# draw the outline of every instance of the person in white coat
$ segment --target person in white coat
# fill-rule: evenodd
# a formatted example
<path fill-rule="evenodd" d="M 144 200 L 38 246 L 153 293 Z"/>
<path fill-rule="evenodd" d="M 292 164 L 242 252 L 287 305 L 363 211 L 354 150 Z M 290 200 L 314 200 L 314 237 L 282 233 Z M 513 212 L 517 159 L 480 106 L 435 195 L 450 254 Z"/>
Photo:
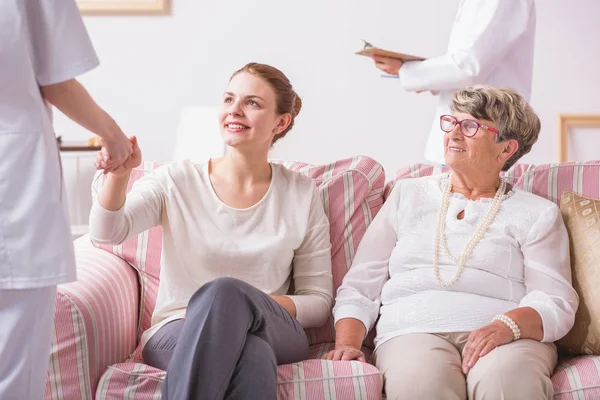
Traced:
<path fill-rule="evenodd" d="M 526 101 L 530 99 L 532 80 L 536 17 L 534 0 L 460 0 L 458 9 L 450 35 L 447 54 L 422 61 L 403 62 L 399 60 L 383 57 L 373 56 L 376 66 L 386 73 L 399 76 L 402 87 L 407 91 L 439 93 L 438 105 L 426 147 L 425 157 L 429 162 L 444 163 L 442 140 L 443 133 L 439 127 L 440 115 L 450 114 L 450 106 L 453 93 L 457 90 L 478 84 L 515 89 Z"/>
<path fill-rule="evenodd" d="M 76 122 L 101 137 L 109 155 L 100 165 L 108 171 L 121 165 L 133 151 L 131 143 L 112 119 L 94 101 L 75 77 L 97 66 L 98 61 L 74 0 L 1 0 L 0 5 L 0 400 L 35 400 L 43 397 L 51 338 L 57 285 L 76 280 L 74 255 L 67 215 L 59 150 L 52 124 L 51 105 L 55 106 Z"/>

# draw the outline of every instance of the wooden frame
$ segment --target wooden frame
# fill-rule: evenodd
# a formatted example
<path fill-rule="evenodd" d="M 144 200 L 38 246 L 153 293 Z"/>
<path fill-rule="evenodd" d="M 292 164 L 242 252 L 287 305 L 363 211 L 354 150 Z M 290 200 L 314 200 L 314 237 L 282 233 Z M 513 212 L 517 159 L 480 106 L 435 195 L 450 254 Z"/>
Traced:
<path fill-rule="evenodd" d="M 558 156 L 559 162 L 565 162 L 568 158 L 568 135 L 571 127 L 596 127 L 600 128 L 600 114 L 596 115 L 590 114 L 587 115 L 583 114 L 563 114 L 559 116 Z"/>
<path fill-rule="evenodd" d="M 129 15 L 166 14 L 170 12 L 170 0 L 157 0 L 135 1 L 121 1 L 117 0 L 105 1 L 94 1 L 80 0 L 76 2 L 82 15 L 113 15 L 120 14 Z"/>

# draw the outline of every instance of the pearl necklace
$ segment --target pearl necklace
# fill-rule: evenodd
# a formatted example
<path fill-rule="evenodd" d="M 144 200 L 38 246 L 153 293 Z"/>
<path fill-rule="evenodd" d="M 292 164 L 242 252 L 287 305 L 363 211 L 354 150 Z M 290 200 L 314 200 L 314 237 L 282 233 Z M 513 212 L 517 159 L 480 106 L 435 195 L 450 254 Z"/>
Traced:
<path fill-rule="evenodd" d="M 438 285 L 448 287 L 455 283 L 461 275 L 466 260 L 485 233 L 498 212 L 506 189 L 506 183 L 502 180 L 489 208 L 488 212 L 467 244 L 462 254 L 458 257 L 451 254 L 447 246 L 447 242 L 445 237 L 446 219 L 448 211 L 452 188 L 451 175 L 449 175 L 447 184 L 443 192 L 441 208 L 438 216 L 438 220 L 434 246 L 433 267 L 433 271 L 434 277 Z M 458 264 L 458 267 L 455 275 L 450 281 L 444 282 L 440 276 L 439 265 L 439 256 L 440 244 L 444 251 L 445 255 Z"/>

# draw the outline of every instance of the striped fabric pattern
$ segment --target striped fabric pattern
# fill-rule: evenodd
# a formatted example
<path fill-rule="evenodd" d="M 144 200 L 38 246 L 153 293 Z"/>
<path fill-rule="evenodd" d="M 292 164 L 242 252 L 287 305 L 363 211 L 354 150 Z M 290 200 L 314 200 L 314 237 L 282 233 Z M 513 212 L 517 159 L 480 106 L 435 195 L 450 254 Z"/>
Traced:
<path fill-rule="evenodd" d="M 284 400 L 289 399 L 299 400 L 305 399 L 375 400 L 381 399 L 382 387 L 382 378 L 378 370 L 372 365 L 355 361 L 350 362 L 332 361 L 321 360 L 322 355 L 334 347 L 334 342 L 311 346 L 310 359 L 299 363 L 285 365 L 278 367 L 277 386 L 278 399 Z M 110 366 L 99 383 L 96 394 L 96 399 L 116 400 L 120 399 L 134 400 L 159 399 L 164 382 L 165 372 L 141 363 L 128 362 Z M 365 353 L 370 354 L 371 350 L 365 348 Z"/>
<path fill-rule="evenodd" d="M 574 162 L 538 165 L 518 164 L 502 175 L 505 180 L 524 190 L 532 192 L 559 204 L 563 190 L 571 190 L 587 197 L 600 198 L 600 160 L 598 161 Z M 397 171 L 395 180 L 386 184 L 385 199 L 393 187 L 395 182 L 401 179 L 413 178 L 450 172 L 450 168 L 446 166 L 423 164 L 414 164 L 402 168 Z"/>
<path fill-rule="evenodd" d="M 600 399 L 600 356 L 597 355 L 593 356 L 582 356 L 564 360 L 557 368 L 552 378 L 555 393 L 554 400 L 593 400 Z"/>
<path fill-rule="evenodd" d="M 108 366 L 127 359 L 136 347 L 139 285 L 135 272 L 126 262 L 114 255 L 93 246 L 85 236 L 76 241 L 76 257 L 78 268 L 78 281 L 58 286 L 55 322 L 45 393 L 45 399 L 65 400 L 92 399 L 96 389 L 97 382 Z"/>
<path fill-rule="evenodd" d="M 77 247 L 79 282 L 60 286 L 57 301 L 56 329 L 46 391 L 46 399 L 159 399 L 165 373 L 143 364 L 138 350 L 134 350 L 142 330 L 148 327 L 155 302 L 160 270 L 161 229 L 154 228 L 119 246 L 104 247 L 100 250 L 80 238 Z M 326 211 L 330 218 L 334 280 L 336 289 L 350 265 L 362 235 L 396 180 L 385 185 L 383 171 L 375 161 L 365 157 L 358 157 L 316 167 L 300 163 L 281 162 L 287 167 L 305 173 L 319 184 Z M 356 362 L 329 362 L 318 359 L 333 346 L 333 326 L 330 320 L 325 327 L 307 331 L 311 345 L 310 359 L 304 362 L 278 367 L 278 399 L 381 399 L 382 378 L 374 366 Z M 593 162 L 540 165 L 516 165 L 505 177 L 515 185 L 558 202 L 563 189 L 571 189 L 589 197 L 600 198 L 600 161 Z M 600 356 L 583 356 L 561 361 L 553 378 L 556 399 L 600 399 Z M 397 180 L 446 172 L 447 167 L 416 164 L 399 169 Z M 156 168 L 157 164 L 147 162 L 135 172 L 130 183 Z M 103 180 L 100 175 L 93 185 L 93 193 L 97 192 Z M 362 348 L 370 355 L 370 348 Z"/>
<path fill-rule="evenodd" d="M 129 263 L 137 271 L 140 282 L 140 310 L 137 333 L 138 341 L 144 331 L 150 327 L 152 314 L 156 302 L 160 272 L 160 262 L 162 246 L 162 227 L 155 227 L 136 236 L 117 246 L 102 245 L 100 248 L 117 256 Z M 157 168 L 160 164 L 152 162 L 145 162 L 132 172 L 128 187 L 128 192 L 135 181 Z M 105 175 L 98 172 L 92 184 L 92 196 L 94 202 L 105 179 Z"/>

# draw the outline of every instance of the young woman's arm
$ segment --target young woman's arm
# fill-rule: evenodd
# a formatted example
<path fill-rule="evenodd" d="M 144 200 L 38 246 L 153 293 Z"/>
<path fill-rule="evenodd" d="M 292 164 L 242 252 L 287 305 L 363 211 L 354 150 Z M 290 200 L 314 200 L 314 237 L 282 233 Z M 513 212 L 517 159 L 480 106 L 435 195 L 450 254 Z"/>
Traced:
<path fill-rule="evenodd" d="M 167 167 L 162 167 L 147 175 L 135 183 L 130 193 L 126 195 L 131 171 L 141 163 L 141 153 L 134 136 L 131 140 L 134 150 L 132 156 L 121 166 L 106 175 L 106 180 L 93 204 L 90 215 L 90 237 L 93 242 L 99 244 L 121 244 L 126 240 L 152 227 L 160 224 L 165 200 L 165 183 L 169 177 Z M 99 154 L 97 158 L 101 159 L 103 155 Z"/>
<path fill-rule="evenodd" d="M 331 257 L 331 248 L 329 228 L 329 222 L 325 213 L 317 188 L 313 186 L 307 232 L 302 243 L 295 253 L 293 263 L 293 275 L 295 290 L 294 295 L 279 300 L 274 298 L 295 317 L 304 328 L 322 326 L 330 315 L 333 303 L 333 283 Z"/>

